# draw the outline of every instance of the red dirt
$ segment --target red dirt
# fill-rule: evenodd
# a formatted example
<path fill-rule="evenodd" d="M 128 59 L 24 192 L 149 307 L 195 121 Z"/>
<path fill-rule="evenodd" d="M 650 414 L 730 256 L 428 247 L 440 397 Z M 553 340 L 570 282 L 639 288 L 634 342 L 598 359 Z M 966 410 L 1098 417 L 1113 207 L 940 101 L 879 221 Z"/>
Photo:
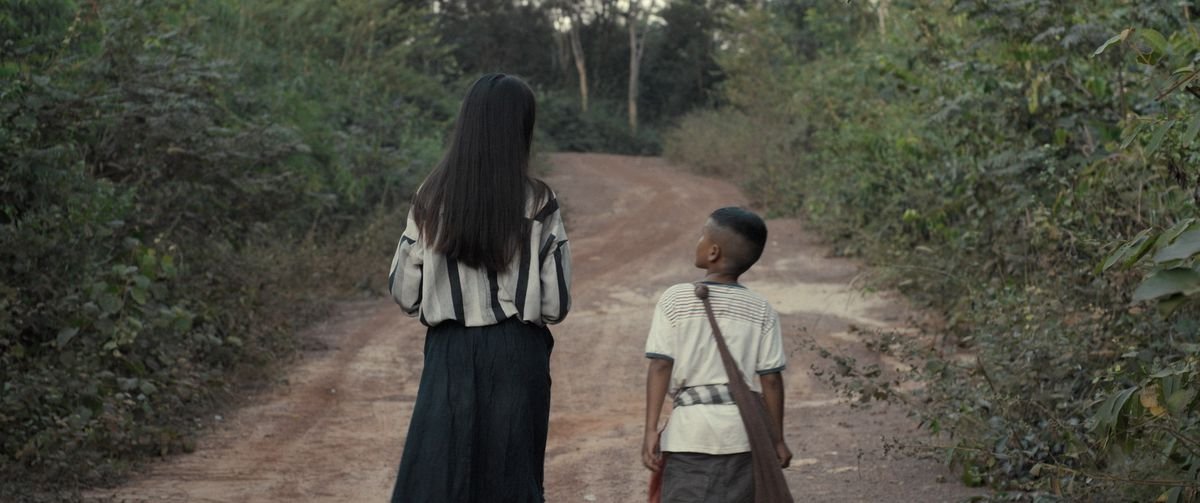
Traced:
<path fill-rule="evenodd" d="M 737 188 L 729 183 L 676 171 L 660 159 L 599 155 L 553 154 L 553 172 L 548 178 L 566 209 L 575 267 L 574 308 L 566 323 L 551 328 L 557 341 L 552 359 L 553 400 L 546 466 L 546 495 L 549 502 L 591 501 L 620 502 L 644 501 L 648 476 L 639 459 L 645 362 L 641 352 L 657 295 L 668 286 L 700 277 L 689 264 L 700 226 L 711 209 L 746 202 Z M 338 316 L 302 335 L 318 341 L 272 390 L 253 397 L 200 440 L 196 451 L 154 464 L 120 488 L 93 492 L 89 497 L 110 501 L 385 501 L 390 493 L 420 375 L 424 329 L 387 300 L 345 304 Z M 747 285 L 768 297 L 782 314 L 788 351 L 786 433 L 796 457 L 787 475 L 798 501 L 955 501 L 980 493 L 953 483 L 937 483 L 939 475 L 954 481 L 954 475 L 938 463 L 885 453 L 884 441 L 921 435 L 900 410 L 853 409 L 808 369 L 828 364 L 807 350 L 806 340 L 852 353 L 862 363 L 891 364 L 866 351 L 849 327 L 902 328 L 909 311 L 894 294 L 860 294 L 847 286 L 860 269 L 853 261 L 831 258 L 797 220 L 769 220 L 771 241 L 762 261 L 744 279 Z"/>

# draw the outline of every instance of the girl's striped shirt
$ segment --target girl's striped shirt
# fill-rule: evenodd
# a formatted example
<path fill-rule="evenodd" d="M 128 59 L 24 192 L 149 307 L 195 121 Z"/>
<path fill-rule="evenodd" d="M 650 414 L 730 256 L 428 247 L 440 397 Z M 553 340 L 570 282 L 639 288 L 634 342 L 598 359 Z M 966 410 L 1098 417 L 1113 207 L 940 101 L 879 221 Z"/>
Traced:
<path fill-rule="evenodd" d="M 506 271 L 494 271 L 468 267 L 433 250 L 424 243 L 410 209 L 406 228 L 397 246 L 389 276 L 389 289 L 394 300 L 411 316 L 419 316 L 423 325 L 434 326 L 446 320 L 455 320 L 467 326 L 483 326 L 495 324 L 514 316 L 523 321 L 541 325 L 558 323 L 566 317 L 570 307 L 571 260 L 568 241 L 557 199 L 552 191 L 548 201 L 539 208 L 532 201 L 527 207 L 527 214 L 532 223 L 529 238 L 523 242 L 520 252 Z"/>

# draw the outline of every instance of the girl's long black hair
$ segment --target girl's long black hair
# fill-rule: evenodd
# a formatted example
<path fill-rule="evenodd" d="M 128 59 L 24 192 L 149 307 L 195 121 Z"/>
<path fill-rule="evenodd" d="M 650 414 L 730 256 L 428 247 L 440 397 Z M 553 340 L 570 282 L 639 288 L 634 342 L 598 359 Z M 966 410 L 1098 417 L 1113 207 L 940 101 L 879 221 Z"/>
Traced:
<path fill-rule="evenodd" d="M 516 77 L 503 74 L 490 74 L 477 79 L 463 100 L 447 151 L 413 199 L 413 215 L 424 240 L 438 252 L 467 266 L 501 272 L 506 270 L 529 233 L 530 222 L 526 215 L 526 203 L 531 200 L 535 211 L 546 201 L 550 190 L 545 184 L 529 175 L 529 165 L 536 110 L 533 92 L 526 83 Z"/>

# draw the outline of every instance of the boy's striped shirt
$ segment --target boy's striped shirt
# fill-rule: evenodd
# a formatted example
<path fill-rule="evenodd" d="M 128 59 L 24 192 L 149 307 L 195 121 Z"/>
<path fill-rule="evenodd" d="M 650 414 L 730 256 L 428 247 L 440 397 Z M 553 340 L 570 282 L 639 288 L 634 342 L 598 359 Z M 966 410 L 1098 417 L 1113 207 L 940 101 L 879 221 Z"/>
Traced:
<path fill-rule="evenodd" d="M 720 357 L 702 301 L 694 295 L 694 285 L 685 283 L 670 287 L 661 297 L 656 307 L 645 349 L 647 358 L 667 359 L 673 362 L 668 391 L 676 404 L 662 438 L 662 450 L 670 452 L 692 452 L 710 454 L 731 454 L 749 451 L 749 441 L 737 407 L 721 393 L 729 381 Z M 743 378 L 753 391 L 762 392 L 758 376 L 783 371 L 786 365 L 778 314 L 763 297 L 740 285 L 707 283 L 715 316 Z"/>

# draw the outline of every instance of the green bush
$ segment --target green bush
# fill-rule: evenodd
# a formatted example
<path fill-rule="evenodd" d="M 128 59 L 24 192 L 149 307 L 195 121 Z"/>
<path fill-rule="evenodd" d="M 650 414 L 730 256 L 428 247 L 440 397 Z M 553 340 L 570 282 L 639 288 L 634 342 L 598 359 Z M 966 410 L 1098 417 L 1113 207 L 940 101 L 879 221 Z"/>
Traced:
<path fill-rule="evenodd" d="M 790 156 L 794 135 L 802 136 L 804 125 L 772 123 L 770 127 L 763 127 L 765 121 L 738 110 L 696 112 L 684 117 L 678 126 L 667 133 L 664 143 L 664 155 L 674 162 L 691 167 L 702 173 L 740 181 L 760 206 L 772 215 L 793 213 L 800 207 L 799 188 L 800 179 L 795 169 L 794 161 Z"/>
<path fill-rule="evenodd" d="M 1189 92 L 1158 98 L 1165 85 L 1134 60 L 1165 58 L 1186 77 L 1198 53 L 1176 36 L 1164 52 L 1141 40 L 1093 57 L 1096 48 L 1127 27 L 1155 28 L 1167 34 L 1195 30 L 1184 9 L 1168 1 L 1120 8 L 1103 2 L 1008 1 L 976 2 L 927 0 L 892 4 L 884 35 L 868 22 L 857 31 L 836 32 L 815 49 L 791 44 L 797 32 L 827 32 L 829 15 L 875 15 L 868 3 L 843 8 L 841 2 L 814 2 L 799 22 L 774 10 L 743 15 L 741 36 L 724 56 L 728 107 L 692 116 L 667 135 L 666 154 L 711 170 L 734 165 L 756 198 L 773 210 L 802 207 L 812 225 L 829 237 L 840 251 L 865 257 L 880 273 L 880 279 L 945 314 L 945 344 L 960 344 L 973 358 L 967 361 L 946 356 L 947 348 L 910 347 L 917 390 L 915 413 L 932 432 L 948 432 L 951 444 L 942 446 L 946 459 L 963 469 L 965 480 L 1002 489 L 1043 491 L 1073 500 L 1120 497 L 1143 501 L 1160 495 L 1186 499 L 1195 486 L 1197 421 L 1193 368 L 1200 329 L 1196 307 L 1185 306 L 1165 320 L 1130 300 L 1140 275 L 1133 271 L 1096 272 L 1119 243 L 1149 227 L 1164 229 L 1197 215 L 1192 193 L 1200 145 L 1177 140 L 1184 127 L 1156 140 L 1162 127 L 1136 126 L 1196 115 L 1198 102 Z M 754 135 L 738 132 L 749 123 L 762 125 Z"/>
<path fill-rule="evenodd" d="M 625 103 L 611 100 L 592 100 L 587 112 L 580 112 L 578 99 L 553 92 L 545 92 L 539 97 L 538 128 L 553 150 L 573 152 L 603 152 L 619 154 L 646 155 L 656 155 L 660 149 L 657 131 L 651 126 L 642 125 L 636 134 L 631 131 L 624 110 Z"/>
<path fill-rule="evenodd" d="M 0 32 L 5 38 L 0 104 L 0 270 L 0 493 L 22 499 L 110 480 L 143 458 L 192 449 L 193 435 L 213 408 L 246 384 L 262 378 L 294 348 L 293 331 L 322 314 L 330 301 L 356 291 L 379 291 L 379 260 L 390 252 L 404 202 L 437 155 L 451 102 L 436 83 L 441 76 L 413 69 L 440 50 L 436 40 L 414 47 L 404 34 L 421 34 L 425 16 L 419 11 L 370 2 L 331 14 L 327 2 L 63 2 L 6 2 L 0 12 Z M 331 30 L 352 34 L 372 18 L 376 37 L 344 46 L 304 30 Z M 286 8 L 300 17 L 271 25 L 281 33 L 245 29 Z M 306 12 L 335 25 L 307 26 Z"/>

